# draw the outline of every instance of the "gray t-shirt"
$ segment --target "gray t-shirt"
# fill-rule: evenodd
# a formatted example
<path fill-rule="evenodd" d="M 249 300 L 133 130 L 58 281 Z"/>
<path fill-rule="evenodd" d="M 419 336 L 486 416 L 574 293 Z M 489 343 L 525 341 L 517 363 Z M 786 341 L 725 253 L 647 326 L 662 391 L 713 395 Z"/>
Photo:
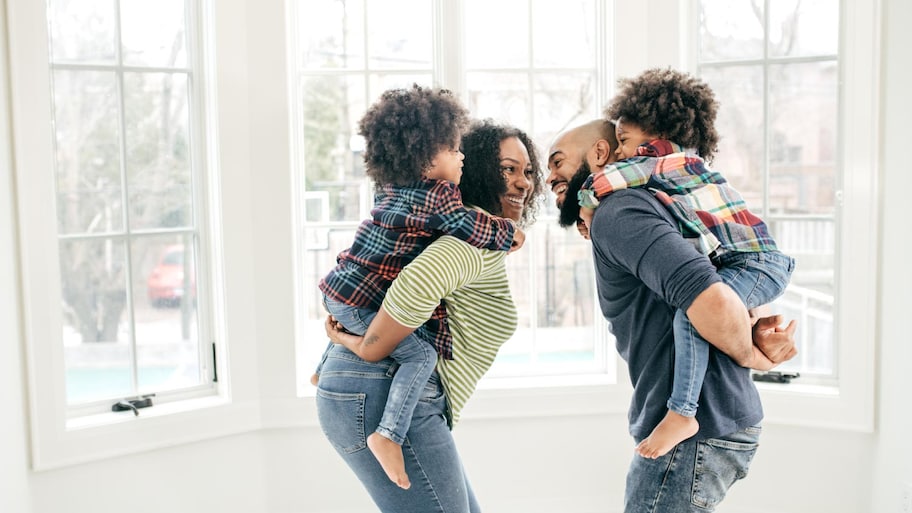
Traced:
<path fill-rule="evenodd" d="M 630 433 L 638 441 L 646 437 L 665 415 L 672 385 L 674 348 L 672 324 L 676 309 L 686 309 L 701 292 L 721 279 L 707 257 L 700 254 L 682 236 L 672 215 L 646 189 L 630 189 L 615 192 L 604 198 L 596 210 L 590 230 L 600 306 L 617 340 L 617 350 L 627 364 L 634 391 L 628 415 Z M 703 439 L 725 435 L 759 423 L 763 416 L 759 395 L 747 369 L 740 366 L 710 345 L 709 362 L 700 397 L 697 418 L 700 428 L 696 438 Z"/>

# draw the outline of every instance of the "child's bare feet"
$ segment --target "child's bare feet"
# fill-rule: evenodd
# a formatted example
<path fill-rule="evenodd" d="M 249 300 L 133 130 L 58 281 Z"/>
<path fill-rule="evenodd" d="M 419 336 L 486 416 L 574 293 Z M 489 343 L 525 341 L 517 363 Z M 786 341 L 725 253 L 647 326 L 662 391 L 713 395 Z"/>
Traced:
<path fill-rule="evenodd" d="M 666 415 L 649 436 L 638 444 L 635 449 L 637 453 L 646 458 L 655 459 L 667 453 L 680 442 L 696 434 L 699 428 L 699 424 L 694 417 L 686 417 L 669 410 Z"/>
<path fill-rule="evenodd" d="M 404 459 L 401 446 L 376 432 L 375 432 L 367 437 L 367 445 L 379 462 L 391 481 L 404 489 L 410 488 L 410 482 L 407 474 L 405 470 Z"/>

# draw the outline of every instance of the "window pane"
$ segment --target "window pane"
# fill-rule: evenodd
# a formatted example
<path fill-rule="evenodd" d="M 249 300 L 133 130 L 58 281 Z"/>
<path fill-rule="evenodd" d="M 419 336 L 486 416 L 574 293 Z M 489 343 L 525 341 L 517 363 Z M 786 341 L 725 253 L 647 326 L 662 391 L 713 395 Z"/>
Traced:
<path fill-rule="evenodd" d="M 702 1 L 703 38 L 701 75 L 713 88 L 721 104 L 717 126 L 721 138 L 719 151 L 712 166 L 723 174 L 742 194 L 752 210 L 763 216 L 780 249 L 796 259 L 796 268 L 787 291 L 772 308 L 799 322 L 800 356 L 783 367 L 801 372 L 803 376 L 835 377 L 837 355 L 833 319 L 835 296 L 834 276 L 836 247 L 836 225 L 838 104 L 839 90 L 838 63 L 833 57 L 838 29 L 838 2 L 818 0 L 769 2 L 769 56 L 762 54 L 764 33 L 764 16 L 757 2 Z M 760 61 L 755 64 L 706 64 L 716 60 L 750 58 Z M 788 62 L 782 57 L 804 56 L 803 62 Z M 772 63 L 767 57 L 781 58 Z"/>
<path fill-rule="evenodd" d="M 144 0 L 120 0 L 120 11 L 122 23 L 121 33 L 123 49 L 123 60 L 125 65 L 133 66 L 186 67 L 185 6 L 184 0 L 158 0 L 151 2 Z"/>
<path fill-rule="evenodd" d="M 602 117 L 601 106 L 597 103 L 595 93 L 599 79 L 594 70 L 590 72 L 566 72 L 560 73 L 542 72 L 535 74 L 533 82 L 534 127 L 535 137 L 545 145 L 550 144 L 552 136 L 565 129 Z"/>
<path fill-rule="evenodd" d="M 134 277 L 134 298 L 139 394 L 197 385 L 200 381 L 200 354 L 198 342 L 198 313 L 196 307 L 197 292 L 195 256 L 193 238 L 189 235 L 139 239 L 133 246 L 134 267 L 137 271 Z"/>
<path fill-rule="evenodd" d="M 513 124 L 519 127 L 529 127 L 529 92 L 528 72 L 508 73 L 482 72 L 468 72 L 466 78 L 468 97 L 468 102 L 467 106 L 473 116 L 481 118 L 492 118 Z"/>
<path fill-rule="evenodd" d="M 182 74 L 160 73 L 124 73 L 124 83 L 128 185 L 130 205 L 130 224 L 133 229 L 189 226 L 193 224 L 191 208 L 192 196 L 189 145 L 189 95 L 187 77 Z"/>
<path fill-rule="evenodd" d="M 777 0 L 769 2 L 770 28 L 769 54 L 774 57 L 787 56 L 834 55 L 838 52 L 839 0 Z"/>
<path fill-rule="evenodd" d="M 299 46 L 296 50 L 299 66 L 304 69 L 327 69 L 338 68 L 363 69 L 365 65 L 364 54 L 365 45 L 364 14 L 364 1 L 350 0 L 343 1 L 333 0 L 308 0 L 305 2 L 296 2 L 297 26 L 296 36 L 299 40 Z"/>
<path fill-rule="evenodd" d="M 720 105 L 716 125 L 717 130 L 720 135 L 719 150 L 710 166 L 722 174 L 742 195 L 752 211 L 761 214 L 764 208 L 765 144 L 763 133 L 764 127 L 762 114 L 764 110 L 763 87 L 763 66 L 736 66 L 734 67 L 710 68 L 703 70 L 702 77 L 712 88 Z"/>
<path fill-rule="evenodd" d="M 363 78 L 359 76 L 321 76 L 305 78 L 302 85 L 301 98 L 304 167 L 305 171 L 305 186 L 308 193 L 322 193 L 304 204 L 307 219 L 315 221 L 333 220 L 338 221 L 347 220 L 356 221 L 361 219 L 363 202 L 362 195 L 370 193 L 365 187 L 366 181 L 361 153 L 362 149 L 357 136 L 357 119 L 363 114 L 366 104 Z"/>
<path fill-rule="evenodd" d="M 530 65 L 528 41 L 529 15 L 524 3 L 520 9 L 515 1 L 507 0 L 466 0 L 465 5 L 465 24 L 467 31 L 465 38 L 466 53 L 465 64 L 468 69 L 524 68 Z"/>
<path fill-rule="evenodd" d="M 533 33 L 532 44 L 535 67 L 590 68 L 594 65 L 593 57 L 596 53 L 596 29 L 594 25 L 597 19 L 595 12 L 595 2 L 591 0 L 563 0 L 559 2 L 538 1 L 533 3 Z M 514 40 L 519 37 L 518 33 L 513 35 Z"/>
<path fill-rule="evenodd" d="M 771 132 L 770 165 L 770 208 L 774 211 L 835 215 L 835 197 L 838 112 L 838 71 L 835 61 L 816 63 L 776 65 L 770 67 L 770 100 Z"/>
<path fill-rule="evenodd" d="M 109 239 L 93 240 L 61 241 L 60 256 L 63 308 L 63 336 L 67 377 L 67 396 L 70 403 L 127 395 L 132 391 L 131 372 L 131 338 L 130 325 L 127 318 L 126 257 L 123 243 Z"/>
<path fill-rule="evenodd" d="M 53 101 L 56 144 L 56 174 L 58 229 L 61 234 L 104 233 L 120 230 L 123 226 L 119 106 L 115 73 L 106 72 L 57 70 L 53 72 Z"/>
<path fill-rule="evenodd" d="M 433 44 L 431 31 L 432 25 L 431 7 L 432 3 L 425 0 L 388 0 L 384 2 L 373 1 L 368 4 L 368 62 L 370 68 L 431 69 L 431 55 Z"/>
<path fill-rule="evenodd" d="M 763 3 L 755 0 L 701 0 L 701 19 L 700 59 L 705 62 L 722 60 L 762 58 L 764 53 Z"/>
<path fill-rule="evenodd" d="M 431 73 L 374 73 L 369 76 L 369 98 L 368 103 L 372 103 L 378 99 L 382 93 L 390 89 L 397 88 L 410 88 L 414 83 L 424 87 L 431 87 L 433 83 Z M 358 120 L 364 113 L 366 105 L 356 117 Z"/>
<path fill-rule="evenodd" d="M 68 405 L 101 401 L 196 386 L 205 381 L 203 361 L 212 352 L 200 350 L 201 321 L 196 308 L 199 235 L 196 227 L 193 183 L 202 177 L 193 175 L 191 140 L 191 71 L 136 73 L 136 66 L 184 68 L 188 64 L 186 24 L 187 2 L 180 0 L 150 3 L 136 0 L 111 0 L 104 2 L 74 2 L 89 12 L 92 7 L 105 14 L 76 16 L 69 1 L 52 0 L 47 14 L 62 55 L 71 60 L 62 66 L 52 61 L 56 188 L 64 326 L 63 333 Z M 81 56 L 90 55 L 106 37 L 118 38 L 112 48 L 123 48 L 124 62 L 80 62 Z M 71 26 L 75 19 L 84 24 L 77 30 Z M 152 235 L 148 232 L 168 231 L 168 235 Z"/>
<path fill-rule="evenodd" d="M 833 321 L 836 214 L 838 99 L 837 65 L 833 60 L 813 63 L 770 65 L 770 136 L 769 207 L 772 231 L 782 250 L 796 257 L 797 265 L 789 295 L 779 301 L 792 307 L 801 326 L 800 341 L 803 353 L 792 366 L 802 365 L 801 372 L 832 372 L 835 368 Z"/>
<path fill-rule="evenodd" d="M 303 293 L 298 358 L 301 382 L 305 384 L 325 343 L 322 321 L 325 316 L 316 284 L 334 266 L 337 253 L 350 246 L 357 223 L 369 216 L 374 191 L 364 174 L 361 152 L 364 144 L 354 128 L 368 106 L 385 90 L 414 83 L 464 89 L 466 106 L 474 118 L 491 118 L 520 127 L 541 144 L 548 144 L 556 131 L 599 116 L 595 38 L 595 0 L 514 2 L 506 0 L 462 0 L 465 33 L 456 34 L 448 19 L 434 20 L 431 1 L 380 0 L 366 4 L 368 67 L 362 71 L 348 65 L 344 75 L 319 71 L 323 57 L 314 41 L 332 41 L 325 48 L 339 48 L 338 40 L 315 34 L 340 30 L 311 26 L 313 17 L 326 10 L 324 2 L 295 1 L 297 25 L 292 40 L 301 47 L 292 50 L 300 67 L 294 71 L 300 79 L 298 119 L 301 129 L 298 169 L 304 169 L 304 187 L 296 193 L 296 207 L 302 209 L 300 232 L 304 254 L 298 257 Z M 562 282 L 592 279 L 588 247 L 575 231 L 560 230 L 550 215 L 554 210 L 552 197 L 540 211 L 536 247 L 528 246 L 513 261 L 514 298 L 524 316 L 514 339 L 499 353 L 506 361 L 499 372 L 533 375 L 574 372 L 606 372 L 605 345 L 609 338 L 593 326 L 593 300 L 591 296 L 572 303 L 554 303 L 579 299 L 551 298 L 552 308 L 573 310 L 573 315 L 588 315 L 582 328 L 568 321 L 555 325 L 539 307 L 544 300 L 545 277 Z M 562 265 L 577 271 L 545 271 L 547 248 L 569 246 L 568 236 L 587 250 L 563 256 Z M 556 21 L 573 28 L 558 39 L 531 37 L 530 30 L 545 30 Z M 341 13 L 336 12 L 325 24 L 336 24 Z M 436 82 L 455 78 L 457 85 Z M 440 42 L 443 51 L 430 52 Z M 408 24 L 400 14 L 409 11 Z M 419 44 L 426 53 L 413 51 Z"/>
<path fill-rule="evenodd" d="M 116 49 L 115 0 L 48 0 L 51 61 L 58 63 L 72 62 L 91 63 L 112 63 L 117 59 Z"/>
<path fill-rule="evenodd" d="M 591 244 L 574 230 L 561 229 L 553 219 L 540 219 L 527 233 L 527 243 L 523 250 L 511 254 L 507 261 L 510 288 L 520 317 L 517 330 L 499 352 L 495 364 L 490 373 L 491 377 L 603 372 L 607 371 L 604 347 L 604 338 L 597 333 L 595 322 L 601 322 L 601 316 L 596 317 L 595 292 L 595 279 L 591 257 Z"/>

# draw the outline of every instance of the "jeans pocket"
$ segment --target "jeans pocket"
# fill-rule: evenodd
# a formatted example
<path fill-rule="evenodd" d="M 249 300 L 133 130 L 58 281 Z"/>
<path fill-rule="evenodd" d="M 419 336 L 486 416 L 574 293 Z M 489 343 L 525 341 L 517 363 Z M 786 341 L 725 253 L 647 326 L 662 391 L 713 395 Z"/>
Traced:
<path fill-rule="evenodd" d="M 697 449 L 691 500 L 693 505 L 711 512 L 724 498 L 729 488 L 737 481 L 747 476 L 750 465 L 758 447 L 760 427 L 751 427 L 728 436 L 703 440 L 697 443 Z"/>
<path fill-rule="evenodd" d="M 319 422 L 324 435 L 339 452 L 350 454 L 366 448 L 366 439 L 364 423 L 365 393 L 341 393 L 329 392 L 318 388 L 316 394 L 316 403 Z"/>

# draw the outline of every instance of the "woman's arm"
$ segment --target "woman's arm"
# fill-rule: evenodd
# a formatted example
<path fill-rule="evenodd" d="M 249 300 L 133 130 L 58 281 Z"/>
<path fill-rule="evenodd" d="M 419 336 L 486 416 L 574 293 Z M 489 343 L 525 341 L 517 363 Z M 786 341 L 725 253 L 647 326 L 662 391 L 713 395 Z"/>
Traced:
<path fill-rule="evenodd" d="M 388 356 L 402 340 L 414 332 L 416 328 L 405 326 L 394 320 L 382 306 L 378 313 L 372 321 L 364 336 L 355 335 L 345 330 L 332 316 L 328 316 L 325 325 L 326 332 L 331 341 L 344 346 L 366 361 L 373 362 L 379 361 Z"/>
<path fill-rule="evenodd" d="M 370 324 L 363 337 L 346 332 L 330 318 L 326 323 L 326 332 L 332 341 L 343 345 L 366 361 L 378 361 L 388 356 L 402 340 L 428 320 L 441 301 L 453 291 L 473 281 L 482 271 L 482 260 L 478 250 L 467 243 L 451 236 L 443 236 L 434 242 L 400 272 L 388 291 L 379 311 Z"/>

